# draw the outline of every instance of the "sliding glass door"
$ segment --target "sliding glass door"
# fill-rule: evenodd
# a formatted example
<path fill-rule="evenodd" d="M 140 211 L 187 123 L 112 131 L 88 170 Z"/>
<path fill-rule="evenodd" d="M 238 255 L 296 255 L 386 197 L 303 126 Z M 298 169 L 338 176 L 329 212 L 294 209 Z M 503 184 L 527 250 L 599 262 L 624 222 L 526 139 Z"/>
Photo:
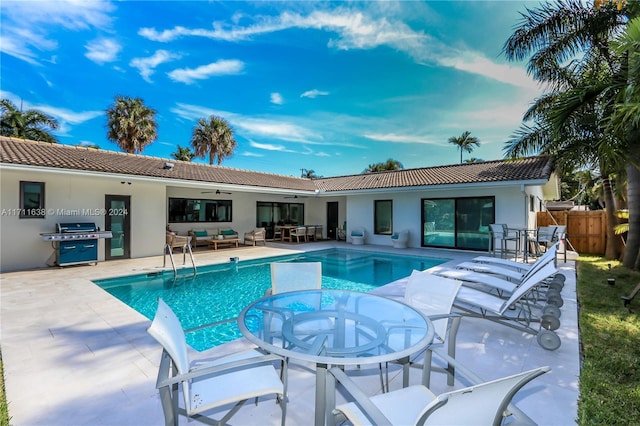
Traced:
<path fill-rule="evenodd" d="M 469 197 L 467 198 L 456 198 L 422 199 L 423 246 L 481 250 L 487 250 L 489 242 L 488 225 L 494 222 L 495 212 L 495 197 Z"/>

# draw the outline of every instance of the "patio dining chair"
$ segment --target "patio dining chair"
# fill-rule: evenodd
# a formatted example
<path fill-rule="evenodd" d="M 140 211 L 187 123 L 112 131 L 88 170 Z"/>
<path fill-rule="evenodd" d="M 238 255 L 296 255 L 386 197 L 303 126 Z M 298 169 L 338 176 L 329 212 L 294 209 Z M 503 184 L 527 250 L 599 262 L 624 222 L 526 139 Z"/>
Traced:
<path fill-rule="evenodd" d="M 242 406 L 248 400 L 273 395 L 282 409 L 281 424 L 284 426 L 286 417 L 287 365 L 281 358 L 273 355 L 265 355 L 255 349 L 227 356 L 206 364 L 197 364 L 190 361 L 183 329 L 177 316 L 163 300 L 159 299 L 156 314 L 148 332 L 163 347 L 156 386 L 159 391 L 166 425 L 179 425 L 179 414 L 208 424 L 225 424 Z M 213 420 L 206 415 L 208 411 L 210 415 L 231 404 L 236 404 L 219 420 Z M 273 366 L 274 362 L 282 363 L 281 377 Z M 181 403 L 179 396 L 180 392 L 184 398 Z"/>
<path fill-rule="evenodd" d="M 430 318 L 434 327 L 435 335 L 432 345 L 443 346 L 447 340 L 447 353 L 451 358 L 455 358 L 455 352 L 456 338 L 460 323 L 461 316 L 451 313 L 455 298 L 463 282 L 457 280 L 435 275 L 425 271 L 414 270 L 407 280 L 404 297 L 404 302 Z M 415 367 L 422 368 L 423 373 L 423 384 L 428 387 L 430 378 L 426 374 L 433 370 L 440 370 L 435 368 L 423 368 L 427 364 L 431 364 L 431 351 L 426 351 L 424 357 L 424 364 L 418 360 L 421 354 L 417 354 L 410 358 L 397 361 L 403 366 L 403 387 L 407 387 L 409 378 L 409 367 Z M 444 369 L 449 373 L 448 384 L 453 385 L 455 370 L 453 364 L 449 363 Z M 389 391 L 388 366 L 386 366 L 387 377 L 386 382 L 382 381 L 383 390 Z M 404 338 L 400 333 L 390 333 L 387 339 Z M 398 328 L 398 332 L 402 332 L 403 328 Z"/>
<path fill-rule="evenodd" d="M 327 383 L 327 407 L 335 407 L 336 383 L 340 384 L 353 401 L 337 406 L 329 417 L 329 424 L 334 425 L 347 419 L 354 425 L 453 425 L 457 426 L 500 425 L 507 419 L 514 420 L 517 424 L 534 423 L 511 403 L 517 392 L 534 379 L 547 372 L 551 369 L 545 366 L 498 379 L 477 384 L 437 395 L 424 385 L 416 385 L 369 397 L 338 367 L 330 368 Z"/>
<path fill-rule="evenodd" d="M 509 249 L 509 243 L 513 243 L 516 258 L 520 249 L 520 239 L 519 235 L 514 235 L 506 224 L 490 224 L 489 227 L 490 234 L 489 247 L 489 251 L 493 257 L 499 249 L 500 257 L 506 257 Z"/>
<path fill-rule="evenodd" d="M 299 244 L 301 237 L 305 243 L 306 242 L 308 241 L 307 236 L 307 230 L 306 226 L 299 226 L 290 230 L 290 240 L 292 241 L 294 237 L 296 238 L 296 242 L 298 242 Z"/>

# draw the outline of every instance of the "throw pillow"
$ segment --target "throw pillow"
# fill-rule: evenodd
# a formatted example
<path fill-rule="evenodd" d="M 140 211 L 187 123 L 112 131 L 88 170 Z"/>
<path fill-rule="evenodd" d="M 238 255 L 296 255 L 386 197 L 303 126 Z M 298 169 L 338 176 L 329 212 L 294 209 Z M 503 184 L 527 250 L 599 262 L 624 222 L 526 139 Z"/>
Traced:
<path fill-rule="evenodd" d="M 223 230 L 221 231 L 222 235 L 227 236 L 231 236 L 236 234 L 236 232 L 235 231 L 231 229 L 232 230 Z"/>
<path fill-rule="evenodd" d="M 207 232 L 205 231 L 194 231 L 194 235 L 197 237 L 207 237 Z"/>

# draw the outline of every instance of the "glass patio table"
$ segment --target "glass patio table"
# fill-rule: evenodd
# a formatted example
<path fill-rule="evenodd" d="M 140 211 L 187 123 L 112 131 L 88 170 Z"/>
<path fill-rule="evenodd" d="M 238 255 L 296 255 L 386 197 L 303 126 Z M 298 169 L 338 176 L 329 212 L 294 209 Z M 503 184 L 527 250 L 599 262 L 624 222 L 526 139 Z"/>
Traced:
<path fill-rule="evenodd" d="M 238 317 L 239 329 L 248 340 L 267 351 L 287 358 L 316 363 L 315 426 L 324 425 L 326 412 L 326 376 L 328 367 L 382 363 L 403 359 L 421 351 L 431 344 L 434 334 L 433 327 L 428 317 L 402 302 L 366 293 L 336 290 L 307 290 L 282 293 L 263 298 L 247 306 Z"/>

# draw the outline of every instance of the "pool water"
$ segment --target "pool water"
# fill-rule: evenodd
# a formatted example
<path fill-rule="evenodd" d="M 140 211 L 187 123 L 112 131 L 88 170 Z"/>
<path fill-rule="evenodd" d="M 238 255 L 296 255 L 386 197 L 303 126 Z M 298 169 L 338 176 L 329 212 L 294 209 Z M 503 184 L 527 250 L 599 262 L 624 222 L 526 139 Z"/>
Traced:
<path fill-rule="evenodd" d="M 245 306 L 262 297 L 271 284 L 270 262 L 322 262 L 322 288 L 339 289 L 365 292 L 410 275 L 413 269 L 422 270 L 427 269 L 447 261 L 448 259 L 414 257 L 339 249 L 332 249 L 292 255 L 266 258 L 215 265 L 200 268 L 195 276 L 188 270 L 182 270 L 175 278 L 173 271 L 138 275 L 93 281 L 101 288 L 150 319 L 154 318 L 158 298 L 162 298 L 175 312 L 185 330 L 208 324 L 221 322 L 216 326 L 187 333 L 187 341 L 194 349 L 201 351 L 242 337 L 234 320 Z"/>

